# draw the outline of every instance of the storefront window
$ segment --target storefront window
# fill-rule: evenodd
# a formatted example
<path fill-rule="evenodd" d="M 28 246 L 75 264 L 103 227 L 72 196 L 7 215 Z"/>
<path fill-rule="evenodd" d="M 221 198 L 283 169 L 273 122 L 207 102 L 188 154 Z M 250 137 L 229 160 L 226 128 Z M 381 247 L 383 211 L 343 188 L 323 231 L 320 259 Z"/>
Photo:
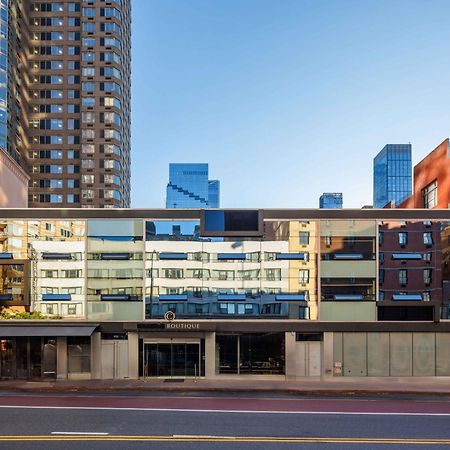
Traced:
<path fill-rule="evenodd" d="M 71 374 L 90 373 L 90 337 L 73 337 L 67 337 L 68 365 L 68 373 Z"/>

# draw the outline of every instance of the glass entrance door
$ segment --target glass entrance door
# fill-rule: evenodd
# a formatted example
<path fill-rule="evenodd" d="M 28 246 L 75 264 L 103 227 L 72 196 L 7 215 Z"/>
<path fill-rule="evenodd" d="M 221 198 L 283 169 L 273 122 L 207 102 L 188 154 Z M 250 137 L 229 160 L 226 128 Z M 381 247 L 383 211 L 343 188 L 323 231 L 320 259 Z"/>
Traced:
<path fill-rule="evenodd" d="M 144 343 L 144 376 L 157 377 L 190 377 L 199 376 L 200 370 L 200 343 Z"/>

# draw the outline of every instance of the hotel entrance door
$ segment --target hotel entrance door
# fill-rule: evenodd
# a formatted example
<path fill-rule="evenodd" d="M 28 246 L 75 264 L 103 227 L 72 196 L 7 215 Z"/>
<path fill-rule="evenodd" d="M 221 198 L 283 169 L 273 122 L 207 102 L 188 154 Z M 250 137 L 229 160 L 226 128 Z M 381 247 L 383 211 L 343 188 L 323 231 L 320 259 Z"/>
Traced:
<path fill-rule="evenodd" d="M 175 378 L 196 377 L 200 375 L 200 342 L 177 342 L 164 342 L 152 343 L 144 342 L 144 359 L 143 363 L 144 371 L 144 377 L 160 377 Z"/>

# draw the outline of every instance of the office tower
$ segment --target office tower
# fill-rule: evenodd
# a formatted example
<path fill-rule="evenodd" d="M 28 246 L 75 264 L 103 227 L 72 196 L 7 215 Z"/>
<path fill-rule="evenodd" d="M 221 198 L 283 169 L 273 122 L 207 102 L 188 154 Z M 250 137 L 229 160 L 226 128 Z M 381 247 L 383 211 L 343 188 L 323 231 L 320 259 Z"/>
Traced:
<path fill-rule="evenodd" d="M 126 207 L 130 205 L 130 42 L 131 10 L 130 0 L 107 2 L 85 2 L 79 1 L 39 2 L 12 0 L 1 0 L 2 16 L 2 39 L 8 38 L 5 46 L 3 40 L 0 51 L 1 62 L 0 75 L 2 82 L 7 88 L 7 95 L 0 91 L 0 145 L 27 170 L 31 178 L 29 186 L 29 207 Z M 4 110 L 9 116 L 5 121 Z"/>
<path fill-rule="evenodd" d="M 342 208 L 343 206 L 343 194 L 341 193 L 324 193 L 320 196 L 319 201 L 319 208 L 327 209 L 334 208 Z"/>
<path fill-rule="evenodd" d="M 218 208 L 220 205 L 220 184 L 219 180 L 208 180 L 208 164 L 204 163 L 171 163 L 169 166 L 169 182 L 167 186 L 166 207 L 169 208 Z"/>
<path fill-rule="evenodd" d="M 411 195 L 412 185 L 411 144 L 387 144 L 377 155 L 374 159 L 373 170 L 373 204 L 374 208 L 384 208 L 388 203 L 392 202 L 394 206 L 398 205 Z"/>

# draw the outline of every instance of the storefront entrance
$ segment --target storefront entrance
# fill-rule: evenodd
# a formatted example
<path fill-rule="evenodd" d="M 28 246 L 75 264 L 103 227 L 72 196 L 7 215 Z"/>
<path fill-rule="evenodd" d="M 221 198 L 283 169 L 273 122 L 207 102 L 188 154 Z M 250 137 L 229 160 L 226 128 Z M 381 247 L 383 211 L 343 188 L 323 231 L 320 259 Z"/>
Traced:
<path fill-rule="evenodd" d="M 174 378 L 195 377 L 200 376 L 201 362 L 200 342 L 193 342 L 179 341 L 174 339 L 167 342 L 144 342 L 143 360 L 144 377 L 159 377 Z"/>
<path fill-rule="evenodd" d="M 0 339 L 0 378 L 7 379 L 25 379 L 56 378 L 56 339 L 51 337 L 5 337 Z"/>

